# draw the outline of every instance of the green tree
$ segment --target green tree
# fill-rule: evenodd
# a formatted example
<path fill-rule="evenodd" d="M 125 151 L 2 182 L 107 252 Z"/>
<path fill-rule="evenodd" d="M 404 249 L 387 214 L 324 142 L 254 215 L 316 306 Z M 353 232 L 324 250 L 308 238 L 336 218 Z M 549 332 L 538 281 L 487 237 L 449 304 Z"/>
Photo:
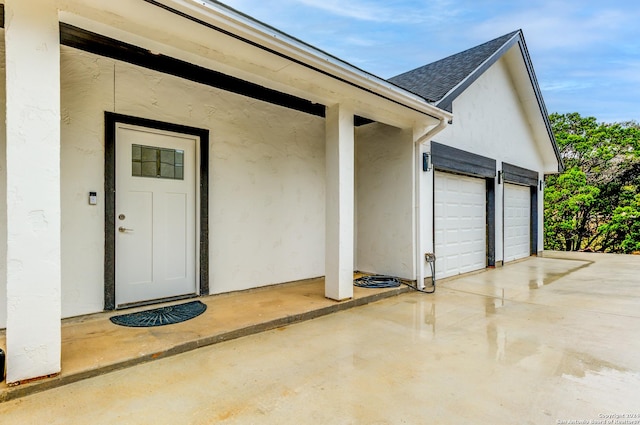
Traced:
<path fill-rule="evenodd" d="M 545 237 L 547 249 L 565 250 L 570 251 L 580 249 L 582 242 L 588 235 L 587 224 L 590 219 L 594 204 L 599 194 L 599 188 L 587 184 L 586 173 L 575 167 L 567 170 L 559 176 L 548 179 L 545 194 Z"/>
<path fill-rule="evenodd" d="M 550 249 L 575 250 L 586 249 L 608 252 L 631 252 L 639 248 L 640 236 L 633 218 L 638 209 L 636 201 L 640 186 L 640 125 L 633 121 L 618 123 L 598 123 L 595 117 L 583 117 L 576 113 L 564 114 L 551 114 L 550 118 L 556 139 L 566 166 L 565 172 L 559 175 L 547 177 L 545 196 L 545 248 Z"/>
<path fill-rule="evenodd" d="M 640 195 L 635 195 L 633 199 L 627 205 L 623 205 L 616 207 L 609 222 L 600 226 L 599 232 L 603 234 L 602 251 L 619 252 L 628 254 L 636 251 L 640 251 Z M 626 191 L 631 188 L 625 188 Z"/>

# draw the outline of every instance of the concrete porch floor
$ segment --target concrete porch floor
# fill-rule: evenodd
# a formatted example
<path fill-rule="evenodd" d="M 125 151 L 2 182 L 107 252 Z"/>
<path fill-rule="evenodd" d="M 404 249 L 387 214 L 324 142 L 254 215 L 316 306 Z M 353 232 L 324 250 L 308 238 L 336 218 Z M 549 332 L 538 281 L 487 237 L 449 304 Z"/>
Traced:
<path fill-rule="evenodd" d="M 167 326 L 144 328 L 133 328 L 114 325 L 108 318 L 112 316 L 191 301 L 186 300 L 113 312 L 106 312 L 62 320 L 62 371 L 58 376 L 11 387 L 4 381 L 0 383 L 0 403 L 9 400 L 156 359 L 174 355 L 190 350 L 314 318 L 400 294 L 411 289 L 404 285 L 400 288 L 372 289 L 354 287 L 354 299 L 337 302 L 324 297 L 324 278 L 319 278 L 230 293 L 196 298 L 207 305 L 207 310 L 200 316 L 185 322 Z M 6 351 L 5 331 L 0 329 L 0 347 Z"/>
<path fill-rule="evenodd" d="M 440 282 L 436 294 L 405 293 L 375 303 L 191 351 L 98 376 L 0 404 L 0 423 L 15 424 L 234 424 L 499 424 L 640 423 L 638 396 L 640 382 L 640 256 L 633 256 L 553 252 L 504 266 Z M 243 309 L 240 315 L 269 302 L 266 293 L 257 294 L 253 304 L 235 303 L 231 310 Z M 170 332 L 166 335 L 154 335 L 129 344 L 145 346 L 156 338 L 178 338 Z M 304 290 L 291 298 L 306 297 Z"/>

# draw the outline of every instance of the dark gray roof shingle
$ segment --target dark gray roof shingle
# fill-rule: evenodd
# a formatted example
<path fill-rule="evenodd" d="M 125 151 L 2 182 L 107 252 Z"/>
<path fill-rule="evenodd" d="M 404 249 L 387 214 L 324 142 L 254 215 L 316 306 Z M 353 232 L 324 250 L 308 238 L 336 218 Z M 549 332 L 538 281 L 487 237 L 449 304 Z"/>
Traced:
<path fill-rule="evenodd" d="M 472 48 L 391 78 L 387 81 L 419 96 L 441 108 L 452 112 L 453 100 L 458 96 L 513 46 L 517 43 L 523 56 L 531 84 L 536 96 L 541 115 L 557 159 L 559 172 L 564 171 L 564 164 L 552 130 L 548 115 L 526 46 L 523 35 L 520 29 Z"/>
<path fill-rule="evenodd" d="M 516 35 L 520 31 L 514 31 L 478 46 L 396 76 L 389 79 L 393 84 L 420 96 L 430 102 L 436 103 L 441 100 L 453 89 L 466 79 L 490 57 Z"/>

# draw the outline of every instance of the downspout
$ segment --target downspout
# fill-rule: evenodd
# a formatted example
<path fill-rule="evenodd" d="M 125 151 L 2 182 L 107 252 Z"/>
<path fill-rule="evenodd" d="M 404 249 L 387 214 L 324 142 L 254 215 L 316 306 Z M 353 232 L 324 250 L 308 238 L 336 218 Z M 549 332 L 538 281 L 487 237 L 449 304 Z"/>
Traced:
<path fill-rule="evenodd" d="M 416 287 L 422 291 L 425 286 L 424 281 L 425 277 L 424 268 L 424 247 L 422 241 L 423 228 L 422 209 L 422 187 L 421 183 L 422 163 L 421 147 L 425 144 L 430 141 L 431 137 L 443 130 L 449 124 L 449 118 L 445 116 L 439 117 L 440 121 L 437 125 L 418 138 L 415 142 L 415 154 L 416 160 L 415 173 L 415 177 L 416 221 L 416 263 Z"/>

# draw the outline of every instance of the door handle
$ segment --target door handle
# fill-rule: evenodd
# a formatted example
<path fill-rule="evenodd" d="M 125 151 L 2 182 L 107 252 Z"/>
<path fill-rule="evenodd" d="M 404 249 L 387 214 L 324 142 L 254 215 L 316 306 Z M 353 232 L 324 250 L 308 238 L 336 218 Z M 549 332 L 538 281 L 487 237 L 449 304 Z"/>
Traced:
<path fill-rule="evenodd" d="M 119 232 L 123 233 L 133 231 L 133 229 L 127 228 L 121 226 L 121 227 L 118 228 Z"/>

